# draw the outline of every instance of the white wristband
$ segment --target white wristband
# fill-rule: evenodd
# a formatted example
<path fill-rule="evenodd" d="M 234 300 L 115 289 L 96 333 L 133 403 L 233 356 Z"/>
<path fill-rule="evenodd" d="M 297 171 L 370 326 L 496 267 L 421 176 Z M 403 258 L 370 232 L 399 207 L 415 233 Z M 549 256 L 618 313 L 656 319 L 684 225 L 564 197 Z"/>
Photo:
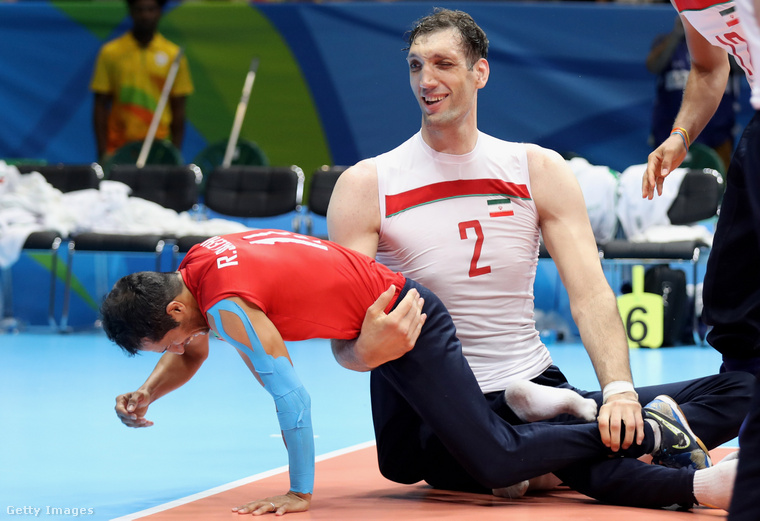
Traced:
<path fill-rule="evenodd" d="M 628 381 L 614 381 L 609 383 L 604 387 L 603 391 L 603 404 L 607 403 L 609 397 L 613 395 L 628 392 L 632 392 L 638 400 L 638 395 L 635 391 L 634 387 L 632 383 Z"/>

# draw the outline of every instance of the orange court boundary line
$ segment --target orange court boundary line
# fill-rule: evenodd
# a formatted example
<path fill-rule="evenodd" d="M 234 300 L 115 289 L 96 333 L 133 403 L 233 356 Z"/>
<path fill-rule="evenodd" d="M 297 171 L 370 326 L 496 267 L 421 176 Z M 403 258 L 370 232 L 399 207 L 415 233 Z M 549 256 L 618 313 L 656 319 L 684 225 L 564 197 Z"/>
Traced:
<path fill-rule="evenodd" d="M 241 486 L 265 479 L 288 471 L 288 466 L 285 465 L 222 485 L 175 500 L 130 514 L 116 518 L 113 518 L 109 521 L 130 521 L 161 512 L 224 492 L 237 488 Z M 342 449 L 336 450 L 322 455 L 315 458 L 316 463 L 375 446 L 375 440 L 372 440 Z"/>

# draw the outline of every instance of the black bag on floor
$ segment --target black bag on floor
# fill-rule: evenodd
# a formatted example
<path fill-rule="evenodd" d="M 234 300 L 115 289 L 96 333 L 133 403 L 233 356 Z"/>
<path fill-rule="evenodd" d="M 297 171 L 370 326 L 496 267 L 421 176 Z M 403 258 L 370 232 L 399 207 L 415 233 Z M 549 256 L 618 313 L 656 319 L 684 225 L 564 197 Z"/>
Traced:
<path fill-rule="evenodd" d="M 686 287 L 686 275 L 683 270 L 671 268 L 668 264 L 653 266 L 645 271 L 644 292 L 662 295 L 664 308 L 663 341 L 663 347 L 694 343 L 691 328 L 692 308 Z"/>

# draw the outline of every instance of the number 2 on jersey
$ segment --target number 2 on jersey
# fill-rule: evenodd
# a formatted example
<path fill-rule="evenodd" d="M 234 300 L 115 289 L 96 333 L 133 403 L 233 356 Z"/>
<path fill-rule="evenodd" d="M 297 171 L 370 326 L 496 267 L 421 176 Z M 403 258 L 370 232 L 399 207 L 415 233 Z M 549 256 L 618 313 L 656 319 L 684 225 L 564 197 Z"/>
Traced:
<path fill-rule="evenodd" d="M 465 240 L 468 238 L 468 234 L 467 230 L 472 229 L 474 230 L 476 239 L 473 254 L 470 263 L 469 274 L 470 278 L 482 275 L 488 274 L 492 271 L 490 266 L 484 266 L 478 267 L 478 263 L 481 253 L 484 240 L 484 234 L 480 222 L 476 220 L 471 221 L 461 222 L 459 224 L 460 239 Z"/>

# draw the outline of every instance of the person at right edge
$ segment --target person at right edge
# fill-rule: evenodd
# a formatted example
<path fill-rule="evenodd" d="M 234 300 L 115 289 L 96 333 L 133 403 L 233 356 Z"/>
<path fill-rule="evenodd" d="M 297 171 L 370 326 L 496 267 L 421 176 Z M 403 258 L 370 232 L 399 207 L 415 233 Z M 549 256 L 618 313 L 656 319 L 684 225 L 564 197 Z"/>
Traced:
<path fill-rule="evenodd" d="M 742 206 L 750 208 L 752 212 L 744 215 L 749 229 L 754 229 L 755 235 L 747 238 L 747 248 L 737 254 L 751 256 L 757 259 L 760 241 L 760 197 L 758 179 L 760 175 L 760 81 L 751 78 L 748 74 L 752 88 L 751 103 L 756 113 L 746 129 L 735 155 L 737 163 L 732 162 L 729 171 L 729 185 L 735 193 L 739 187 L 740 195 L 733 196 L 743 201 Z M 741 457 L 739 462 L 732 500 L 729 510 L 728 521 L 757 521 L 760 517 L 760 503 L 757 499 L 757 492 L 760 487 L 760 379 L 756 384 L 748 416 L 739 437 Z M 756 64 L 760 61 L 760 0 L 737 0 L 740 22 L 744 28 L 744 37 L 748 43 L 750 53 Z M 755 331 L 746 335 L 745 352 L 752 361 L 743 365 L 745 369 L 758 371 L 757 357 L 759 340 L 757 316 L 758 298 L 757 273 L 754 273 L 755 295 L 754 312 L 749 321 Z M 744 282 L 738 278 L 728 288 L 742 290 Z M 737 368 L 736 364 L 730 363 L 732 368 Z M 744 210 L 738 210 L 737 215 L 741 214 Z"/>

